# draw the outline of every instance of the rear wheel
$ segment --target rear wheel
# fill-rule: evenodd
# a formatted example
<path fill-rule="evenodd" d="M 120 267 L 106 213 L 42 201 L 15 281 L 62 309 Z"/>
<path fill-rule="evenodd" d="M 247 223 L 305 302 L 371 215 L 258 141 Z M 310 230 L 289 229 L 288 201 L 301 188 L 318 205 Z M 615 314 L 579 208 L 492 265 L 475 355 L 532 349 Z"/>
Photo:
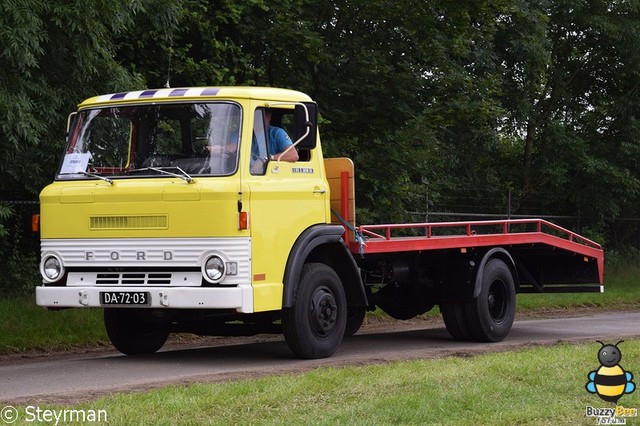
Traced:
<path fill-rule="evenodd" d="M 440 304 L 440 309 L 447 330 L 454 339 L 463 341 L 470 340 L 471 335 L 467 323 L 464 304 L 459 302 L 448 302 Z"/>
<path fill-rule="evenodd" d="M 163 346 L 167 339 L 169 334 L 168 330 L 161 323 L 152 321 L 149 312 L 132 309 L 116 309 L 110 308 L 104 310 L 104 323 L 107 334 L 114 347 L 121 352 L 127 355 L 135 355 L 155 353 Z"/>
<path fill-rule="evenodd" d="M 363 323 L 366 313 L 366 308 L 358 306 L 347 307 L 347 314 L 346 325 L 344 335 L 347 336 L 351 336 L 355 334 L 361 327 Z"/>
<path fill-rule="evenodd" d="M 327 265 L 319 263 L 309 263 L 303 267 L 301 278 L 294 303 L 292 307 L 284 309 L 282 321 L 285 340 L 292 351 L 301 358 L 324 358 L 333 354 L 341 343 L 345 330 L 347 314 L 346 300 L 344 290 L 340 279 L 334 270 Z"/>
<path fill-rule="evenodd" d="M 496 342 L 504 339 L 510 332 L 515 316 L 515 289 L 513 275 L 505 262 L 499 259 L 492 259 L 487 262 L 483 272 L 481 292 L 474 301 L 467 303 L 465 309 L 466 321 L 472 339 L 478 341 Z"/>

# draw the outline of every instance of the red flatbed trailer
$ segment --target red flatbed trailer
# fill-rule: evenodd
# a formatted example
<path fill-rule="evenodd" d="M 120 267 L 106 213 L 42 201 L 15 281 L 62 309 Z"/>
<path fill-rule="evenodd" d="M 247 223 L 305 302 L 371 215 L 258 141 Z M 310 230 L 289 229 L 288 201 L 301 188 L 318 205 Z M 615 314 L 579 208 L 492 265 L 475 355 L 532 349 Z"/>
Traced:
<path fill-rule="evenodd" d="M 567 281 L 567 286 L 545 288 L 543 282 L 533 277 L 529 271 L 524 269 L 522 260 L 519 266 L 525 276 L 525 284 L 529 284 L 538 292 L 568 289 L 573 292 L 584 291 L 603 291 L 604 253 L 601 245 L 574 232 L 542 219 L 527 219 L 391 224 L 362 225 L 355 227 L 344 222 L 345 234 L 344 238 L 353 257 L 363 259 L 367 256 L 395 253 L 458 250 L 462 253 L 475 249 L 484 248 L 502 247 L 516 253 L 527 253 L 528 257 L 564 259 L 569 258 L 581 258 L 586 267 L 588 277 L 572 283 Z M 340 213 L 343 218 L 354 218 L 354 188 L 352 163 L 346 162 L 346 169 L 339 172 L 339 203 Z M 338 189 L 335 181 L 334 190 Z M 585 283 L 593 285 L 578 285 Z"/>
<path fill-rule="evenodd" d="M 364 285 L 369 308 L 379 307 L 396 319 L 409 319 L 439 305 L 447 330 L 457 340 L 498 341 L 508 336 L 515 314 L 515 297 L 517 293 L 603 292 L 604 253 L 601 245 L 564 228 L 542 219 L 527 219 L 393 224 L 355 225 L 354 203 L 353 164 L 347 161 L 340 164 L 342 169 L 329 175 L 333 193 L 340 194 L 333 201 L 332 208 L 340 213 L 340 221 L 344 228 L 343 238 L 360 272 Z"/>
<path fill-rule="evenodd" d="M 457 249 L 466 250 L 474 248 L 499 246 L 511 248 L 524 248 L 545 247 L 549 250 L 563 250 L 571 255 L 583 256 L 583 262 L 596 262 L 598 272 L 599 284 L 603 283 L 604 253 L 601 245 L 564 228 L 542 219 L 515 219 L 507 220 L 397 224 L 362 225 L 355 228 L 365 238 L 363 254 Z M 362 247 L 359 242 L 351 240 L 349 244 L 350 251 L 355 255 L 361 254 Z M 393 236 L 394 232 L 399 233 L 405 231 L 420 231 L 423 236 Z M 449 235 L 437 235 L 437 231 L 450 231 Z M 500 228 L 500 233 L 494 230 Z"/>

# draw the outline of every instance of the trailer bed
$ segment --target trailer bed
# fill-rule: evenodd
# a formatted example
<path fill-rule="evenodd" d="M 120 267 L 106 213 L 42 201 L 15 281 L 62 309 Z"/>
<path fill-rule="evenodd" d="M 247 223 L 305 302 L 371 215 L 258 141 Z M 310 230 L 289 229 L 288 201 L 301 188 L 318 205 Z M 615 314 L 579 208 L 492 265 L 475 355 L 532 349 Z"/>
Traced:
<path fill-rule="evenodd" d="M 358 259 L 396 253 L 456 250 L 462 253 L 480 248 L 502 247 L 521 256 L 517 259 L 523 271 L 530 270 L 534 272 L 526 274 L 536 290 L 542 291 L 546 280 L 559 283 L 566 279 L 566 284 L 603 283 L 604 253 L 601 245 L 562 227 L 540 218 L 479 221 L 362 225 L 356 226 L 355 209 L 354 166 L 349 158 L 324 158 L 331 195 L 331 207 L 333 214 L 333 223 L 342 224 L 345 230 L 344 238 L 351 253 Z M 544 263 L 545 268 L 538 267 L 534 262 Z M 584 273 L 576 271 L 589 271 Z"/>
<path fill-rule="evenodd" d="M 359 238 L 353 238 L 354 233 L 350 233 L 348 244 L 350 251 L 357 256 L 398 252 L 421 252 L 435 250 L 459 250 L 463 252 L 476 248 L 501 246 L 507 248 L 553 253 L 558 255 L 581 256 L 584 262 L 596 262 L 600 285 L 603 281 L 604 253 L 601 245 L 564 228 L 542 219 L 516 219 L 506 220 L 396 224 L 362 225 L 354 228 Z"/>

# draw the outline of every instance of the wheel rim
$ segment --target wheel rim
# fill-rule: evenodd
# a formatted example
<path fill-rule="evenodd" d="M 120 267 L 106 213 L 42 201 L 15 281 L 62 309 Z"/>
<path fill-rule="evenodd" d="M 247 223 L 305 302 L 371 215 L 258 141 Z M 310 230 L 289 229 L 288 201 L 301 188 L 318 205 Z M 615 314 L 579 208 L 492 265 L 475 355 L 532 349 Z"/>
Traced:
<path fill-rule="evenodd" d="M 325 337 L 331 333 L 337 321 L 337 304 L 333 294 L 327 287 L 321 287 L 316 290 L 312 296 L 310 310 L 310 322 L 315 333 L 320 337 Z"/>
<path fill-rule="evenodd" d="M 499 323 L 503 321 L 507 314 L 509 304 L 508 301 L 508 292 L 507 287 L 504 282 L 500 280 L 496 280 L 491 285 L 488 294 L 487 300 L 489 313 L 492 319 L 495 323 Z"/>

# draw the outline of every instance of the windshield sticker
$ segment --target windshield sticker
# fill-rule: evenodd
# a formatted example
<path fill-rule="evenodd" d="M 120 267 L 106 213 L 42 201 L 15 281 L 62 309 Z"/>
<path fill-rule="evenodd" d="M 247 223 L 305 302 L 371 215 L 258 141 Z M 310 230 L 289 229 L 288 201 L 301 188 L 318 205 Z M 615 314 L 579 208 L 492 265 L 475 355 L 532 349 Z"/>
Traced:
<path fill-rule="evenodd" d="M 89 163 L 91 157 L 91 153 L 71 153 L 65 155 L 63 163 L 59 174 L 75 174 L 85 172 Z"/>

